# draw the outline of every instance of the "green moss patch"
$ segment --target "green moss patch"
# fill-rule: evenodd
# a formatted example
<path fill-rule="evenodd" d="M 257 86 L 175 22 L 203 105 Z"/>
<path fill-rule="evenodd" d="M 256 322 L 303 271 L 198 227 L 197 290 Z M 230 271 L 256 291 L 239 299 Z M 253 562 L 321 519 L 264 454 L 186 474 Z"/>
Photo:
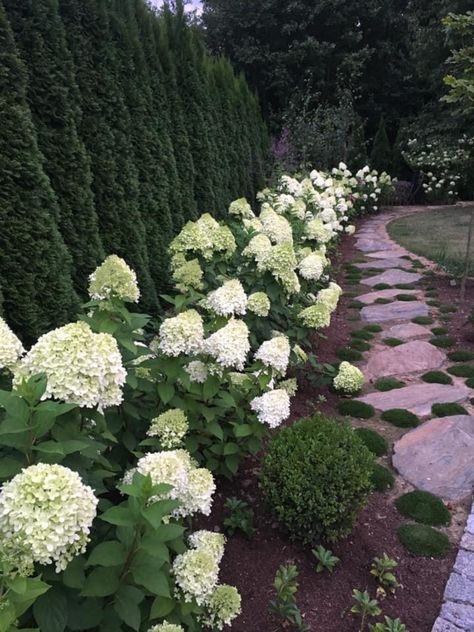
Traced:
<path fill-rule="evenodd" d="M 336 354 L 339 359 L 351 362 L 352 361 L 357 361 L 362 359 L 362 355 L 360 351 L 350 348 L 343 348 L 338 350 L 337 350 Z"/>
<path fill-rule="evenodd" d="M 394 408 L 384 411 L 381 415 L 381 419 L 389 422 L 398 427 L 403 428 L 410 428 L 418 426 L 420 422 L 419 418 L 416 415 L 405 409 Z"/>
<path fill-rule="evenodd" d="M 374 338 L 373 334 L 365 329 L 360 329 L 358 330 L 352 331 L 351 334 L 352 337 L 357 339 L 370 340 Z"/>
<path fill-rule="evenodd" d="M 402 544 L 412 553 L 416 555 L 432 557 L 441 557 L 447 554 L 450 547 L 449 540 L 447 536 L 427 525 L 415 524 L 407 524 L 401 526 L 398 530 L 398 536 Z"/>
<path fill-rule="evenodd" d="M 434 321 L 432 317 L 426 316 L 418 316 L 414 318 L 413 318 L 411 322 L 422 325 L 428 325 L 433 324 Z"/>
<path fill-rule="evenodd" d="M 372 476 L 372 482 L 375 490 L 383 492 L 394 486 L 395 479 L 391 471 L 387 468 L 379 464 L 375 464 Z"/>
<path fill-rule="evenodd" d="M 393 347 L 403 344 L 403 341 L 399 339 L 392 337 L 382 338 L 382 342 L 387 345 Z"/>
<path fill-rule="evenodd" d="M 404 293 L 396 295 L 396 300 L 401 301 L 414 301 L 418 300 L 417 296 L 413 294 L 402 294 Z"/>
<path fill-rule="evenodd" d="M 392 299 L 384 298 L 378 298 L 373 302 L 376 304 L 389 304 L 389 303 L 393 302 Z"/>
<path fill-rule="evenodd" d="M 429 342 L 433 345 L 440 348 L 448 348 L 454 345 L 455 344 L 455 340 L 453 337 L 449 336 L 436 336 L 432 338 L 431 338 Z"/>
<path fill-rule="evenodd" d="M 377 456 L 382 456 L 387 453 L 388 448 L 388 444 L 386 440 L 380 434 L 373 430 L 366 428 L 357 428 L 354 432 L 356 433 L 370 451 Z"/>
<path fill-rule="evenodd" d="M 392 289 L 390 288 L 393 287 L 389 284 L 385 283 L 379 283 L 375 285 L 374 284 L 373 289 L 378 290 Z"/>
<path fill-rule="evenodd" d="M 457 350 L 450 353 L 448 353 L 448 357 L 451 361 L 458 362 L 466 362 L 470 361 L 474 359 L 474 353 L 470 351 L 464 350 Z"/>
<path fill-rule="evenodd" d="M 353 314 L 351 314 L 347 316 L 347 320 L 352 321 L 360 321 L 361 319 L 360 315 L 357 313 Z"/>
<path fill-rule="evenodd" d="M 384 392 L 400 388 L 405 387 L 405 383 L 394 378 L 380 378 L 374 383 L 374 387 L 378 390 Z"/>
<path fill-rule="evenodd" d="M 365 329 L 367 331 L 376 333 L 379 332 L 383 331 L 383 327 L 381 325 L 375 324 L 369 324 L 362 328 Z"/>
<path fill-rule="evenodd" d="M 399 512 L 405 517 L 410 518 L 420 523 L 433 526 L 449 525 L 451 521 L 451 514 L 441 499 L 437 496 L 429 492 L 420 490 L 416 490 L 405 494 L 396 500 L 395 504 Z"/>
<path fill-rule="evenodd" d="M 438 296 L 438 292 L 436 290 L 427 288 L 425 290 L 426 296 L 431 297 L 433 298 Z"/>
<path fill-rule="evenodd" d="M 402 289 L 406 290 L 411 289 L 416 289 L 416 287 L 414 284 L 410 283 L 399 283 L 401 284 L 397 284 L 394 286 L 398 289 Z"/>
<path fill-rule="evenodd" d="M 361 419 L 369 419 L 375 415 L 375 410 L 373 406 L 357 400 L 341 400 L 338 405 L 338 409 L 339 413 L 343 415 Z"/>
<path fill-rule="evenodd" d="M 474 378 L 468 378 L 465 382 L 466 386 L 470 388 L 474 389 Z M 472 403 L 473 403 L 472 399 L 471 402 Z"/>
<path fill-rule="evenodd" d="M 448 373 L 457 377 L 474 378 L 474 366 L 466 364 L 458 364 L 452 366 L 447 369 Z"/>
<path fill-rule="evenodd" d="M 422 380 L 428 383 L 452 384 L 452 378 L 447 374 L 441 371 L 429 371 L 421 376 Z"/>
<path fill-rule="evenodd" d="M 440 403 L 436 404 L 433 404 L 431 411 L 434 416 L 439 417 L 458 415 L 467 415 L 468 413 L 464 407 L 457 403 Z"/>
<path fill-rule="evenodd" d="M 458 308 L 454 305 L 441 305 L 440 308 L 439 307 L 441 313 L 452 313 L 456 312 Z"/>
<path fill-rule="evenodd" d="M 436 336 L 440 336 L 448 334 L 448 329 L 444 327 L 435 327 L 431 329 L 431 332 Z"/>
<path fill-rule="evenodd" d="M 349 303 L 349 307 L 352 308 L 357 309 L 361 309 L 366 305 L 360 301 L 354 300 L 353 300 Z"/>
<path fill-rule="evenodd" d="M 347 284 L 350 285 L 359 285 L 360 283 L 360 278 L 348 278 L 346 281 Z"/>
<path fill-rule="evenodd" d="M 363 340 L 357 339 L 353 339 L 350 344 L 350 348 L 355 349 L 362 352 L 370 350 L 371 346 L 369 343 Z"/>
<path fill-rule="evenodd" d="M 428 300 L 427 303 L 428 306 L 434 307 L 438 307 L 440 304 L 438 300 Z"/>

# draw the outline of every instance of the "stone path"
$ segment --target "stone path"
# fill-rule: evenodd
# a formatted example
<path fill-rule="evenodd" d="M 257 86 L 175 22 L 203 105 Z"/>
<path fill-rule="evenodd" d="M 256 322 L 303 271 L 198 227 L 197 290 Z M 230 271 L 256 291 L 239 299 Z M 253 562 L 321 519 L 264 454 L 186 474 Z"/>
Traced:
<path fill-rule="evenodd" d="M 385 226 L 400 213 L 400 209 L 393 209 L 368 220 L 357 234 L 357 247 L 365 259 L 355 264 L 364 275 L 360 283 L 370 288 L 382 283 L 393 287 L 368 290 L 354 298 L 363 305 L 359 313 L 363 322 L 381 324 L 383 330 L 375 336 L 371 349 L 360 366 L 368 380 L 360 399 L 380 411 L 396 408 L 409 410 L 422 418 L 423 423 L 405 434 L 394 444 L 393 465 L 404 479 L 416 487 L 436 494 L 448 501 L 461 501 L 471 494 L 474 487 L 474 408 L 470 401 L 474 396 L 474 391 L 466 386 L 464 378 L 452 377 L 453 384 L 437 384 L 422 382 L 421 375 L 430 370 L 444 370 L 451 365 L 445 351 L 431 344 L 427 339 L 433 336 L 431 328 L 442 325 L 437 319 L 436 309 L 428 306 L 421 281 L 423 277 L 410 259 L 416 259 L 427 267 L 432 267 L 432 263 L 407 251 L 390 239 Z M 452 574 L 446 587 L 443 606 L 432 632 L 474 632 L 474 504 Z M 469 414 L 430 419 L 433 404 L 453 402 L 462 404 Z M 382 377 L 393 377 L 405 382 L 406 386 L 386 392 L 375 390 L 372 383 Z M 427 326 L 411 322 L 414 317 L 430 315 L 435 323 Z M 383 338 L 396 338 L 403 342 L 397 346 L 390 347 L 383 343 Z M 413 294 L 417 300 L 408 301 L 397 300 L 398 294 Z M 415 284 L 414 290 L 394 287 L 405 284 Z"/>

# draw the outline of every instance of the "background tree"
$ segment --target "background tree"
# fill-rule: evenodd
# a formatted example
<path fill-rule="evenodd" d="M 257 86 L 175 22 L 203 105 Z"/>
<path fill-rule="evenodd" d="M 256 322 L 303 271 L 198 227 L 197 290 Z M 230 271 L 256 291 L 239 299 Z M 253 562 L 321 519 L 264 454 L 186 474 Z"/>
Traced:
<path fill-rule="evenodd" d="M 383 116 L 381 116 L 376 134 L 374 138 L 370 159 L 371 166 L 379 171 L 385 171 L 390 173 L 392 169 L 392 150 L 385 126 L 385 121 Z"/>

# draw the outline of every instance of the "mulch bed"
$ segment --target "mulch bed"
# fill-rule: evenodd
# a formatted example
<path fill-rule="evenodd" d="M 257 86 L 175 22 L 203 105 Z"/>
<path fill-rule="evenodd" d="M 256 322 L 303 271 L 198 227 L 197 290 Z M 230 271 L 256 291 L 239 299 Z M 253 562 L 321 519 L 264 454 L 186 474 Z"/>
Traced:
<path fill-rule="evenodd" d="M 350 613 L 352 589 L 367 590 L 375 598 L 377 584 L 370 574 L 371 561 L 385 552 L 399 562 L 396 575 L 402 587 L 382 600 L 380 605 L 386 615 L 400 618 L 411 632 L 430 632 L 440 609 L 443 591 L 455 558 L 454 548 L 445 559 L 433 559 L 413 556 L 400 544 L 395 530 L 405 521 L 393 506 L 394 494 L 373 492 L 350 537 L 328 546 L 341 560 L 332 574 L 316 572 L 314 559 L 309 548 L 290 542 L 264 504 L 258 476 L 259 459 L 249 459 L 232 482 L 220 480 L 212 514 L 205 522 L 205 528 L 221 530 L 225 514 L 224 503 L 229 496 L 236 496 L 246 500 L 254 511 L 256 532 L 249 541 L 239 534 L 229 538 L 221 570 L 220 581 L 237 586 L 242 596 L 242 614 L 230 628 L 235 632 L 268 632 L 291 629 L 269 613 L 269 602 L 274 597 L 272 585 L 276 571 L 283 564 L 296 564 L 299 571 L 297 602 L 313 632 L 358 632 L 360 620 Z M 324 338 L 315 338 L 314 347 L 320 361 L 336 362 L 336 350 L 346 345 L 350 338 L 350 331 L 358 327 L 358 323 L 348 319 L 348 315 L 357 312 L 348 308 L 351 298 L 343 297 Z M 339 397 L 326 388 L 314 387 L 304 381 L 292 403 L 292 416 L 289 423 L 316 410 L 335 417 Z M 470 311 L 474 306 L 474 283 L 470 283 L 467 294 L 469 298 L 446 325 L 459 344 L 457 348 L 474 349 L 474 326 L 467 321 Z M 349 293 L 355 286 L 344 286 L 343 264 L 357 259 L 361 255 L 355 248 L 355 238 L 346 236 L 341 245 L 337 259 L 333 257 L 336 279 Z M 455 305 L 460 288 L 451 286 L 448 277 L 436 276 L 429 282 L 439 290 L 439 301 Z M 327 399 L 322 402 L 318 399 L 321 394 Z"/>

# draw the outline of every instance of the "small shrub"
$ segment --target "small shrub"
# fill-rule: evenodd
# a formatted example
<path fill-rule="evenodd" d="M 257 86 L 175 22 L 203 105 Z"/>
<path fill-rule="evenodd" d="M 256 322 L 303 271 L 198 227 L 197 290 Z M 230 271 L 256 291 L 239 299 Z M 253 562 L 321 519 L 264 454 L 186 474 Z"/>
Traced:
<path fill-rule="evenodd" d="M 395 389 L 401 388 L 405 386 L 405 382 L 398 380 L 394 378 L 379 378 L 374 384 L 374 386 L 377 390 L 385 392 Z"/>
<path fill-rule="evenodd" d="M 322 539 L 333 541 L 350 534 L 360 510 L 365 506 L 372 486 L 371 479 L 374 461 L 373 456 L 352 430 L 348 424 L 341 424 L 320 414 L 282 429 L 270 442 L 262 467 L 262 484 L 268 503 L 293 539 L 301 540 L 306 544 L 314 544 Z"/>
<path fill-rule="evenodd" d="M 367 331 L 375 333 L 383 331 L 383 327 L 381 325 L 375 324 L 369 324 L 362 328 L 365 329 Z"/>
<path fill-rule="evenodd" d="M 474 378 L 474 366 L 469 365 L 465 364 L 460 364 L 458 365 L 453 365 L 447 369 L 448 373 L 457 377 Z"/>
<path fill-rule="evenodd" d="M 428 383 L 452 384 L 452 378 L 444 372 L 440 371 L 431 371 L 422 375 L 421 378 L 424 381 Z"/>
<path fill-rule="evenodd" d="M 439 309 L 441 313 L 454 313 L 456 312 L 458 308 L 454 305 L 441 305 Z"/>
<path fill-rule="evenodd" d="M 440 403 L 436 404 L 433 404 L 431 411 L 434 416 L 439 417 L 458 415 L 467 415 L 468 413 L 464 407 L 457 403 Z"/>
<path fill-rule="evenodd" d="M 352 348 L 362 352 L 370 350 L 371 346 L 369 343 L 359 339 L 353 339 L 350 344 L 350 348 Z"/>
<path fill-rule="evenodd" d="M 387 616 L 384 616 L 384 623 L 380 622 L 371 627 L 370 632 L 408 632 L 406 625 L 402 623 L 399 618 L 393 619 Z"/>
<path fill-rule="evenodd" d="M 411 322 L 422 325 L 429 325 L 434 323 L 433 318 L 429 316 L 418 316 L 414 318 L 413 318 Z"/>
<path fill-rule="evenodd" d="M 355 349 L 347 348 L 342 348 L 337 351 L 336 354 L 338 358 L 344 361 L 356 361 L 362 359 L 362 354 Z"/>
<path fill-rule="evenodd" d="M 373 470 L 372 475 L 372 482 L 375 490 L 383 492 L 394 486 L 395 479 L 391 471 L 387 468 L 377 463 L 376 463 Z"/>
<path fill-rule="evenodd" d="M 351 336 L 354 338 L 357 338 L 366 340 L 370 340 L 374 337 L 372 333 L 366 329 L 360 329 L 351 332 Z"/>
<path fill-rule="evenodd" d="M 392 289 L 390 288 L 393 287 L 389 284 L 385 283 L 379 283 L 375 285 L 374 284 L 373 289 L 378 290 Z"/>
<path fill-rule="evenodd" d="M 343 415 L 361 419 L 367 419 L 373 417 L 375 414 L 375 410 L 373 406 L 357 400 L 341 400 L 338 405 L 338 409 L 339 413 Z"/>
<path fill-rule="evenodd" d="M 452 346 L 456 343 L 455 342 L 454 338 L 450 336 L 436 336 L 432 338 L 431 338 L 429 342 L 433 345 L 442 348 L 447 348 Z"/>
<path fill-rule="evenodd" d="M 395 296 L 396 300 L 401 301 L 414 301 L 418 300 L 417 296 L 413 294 L 400 294 Z"/>
<path fill-rule="evenodd" d="M 313 556 L 319 561 L 316 568 L 316 572 L 320 573 L 324 570 L 327 570 L 332 573 L 335 567 L 340 560 L 338 557 L 334 556 L 333 552 L 329 549 L 325 549 L 322 545 L 318 545 L 312 552 Z"/>
<path fill-rule="evenodd" d="M 392 347 L 399 346 L 397 345 L 403 344 L 403 341 L 399 339 L 393 337 L 389 337 L 387 338 L 383 338 L 382 341 L 385 344 Z"/>
<path fill-rule="evenodd" d="M 384 411 L 381 415 L 381 419 L 389 422 L 398 427 L 403 428 L 409 428 L 418 426 L 420 422 L 419 418 L 416 415 L 405 409 L 391 409 Z"/>
<path fill-rule="evenodd" d="M 247 538 L 251 538 L 255 531 L 253 523 L 254 514 L 253 511 L 245 501 L 235 497 L 230 497 L 225 503 L 225 508 L 229 511 L 229 515 L 225 518 L 223 522 L 225 530 L 229 535 L 234 535 L 237 531 L 241 531 Z"/>
<path fill-rule="evenodd" d="M 393 592 L 400 586 L 393 572 L 398 565 L 398 563 L 392 558 L 391 558 L 384 552 L 382 558 L 375 557 L 373 560 L 370 573 L 374 576 L 380 585 Z"/>
<path fill-rule="evenodd" d="M 405 517 L 410 518 L 420 523 L 434 526 L 449 525 L 451 518 L 450 512 L 439 497 L 429 492 L 420 490 L 417 490 L 403 495 L 396 500 L 395 504 L 399 512 Z"/>
<path fill-rule="evenodd" d="M 398 536 L 402 544 L 412 553 L 416 555 L 431 557 L 443 557 L 449 550 L 449 540 L 447 536 L 429 526 L 420 524 L 406 524 L 398 528 Z"/>
<path fill-rule="evenodd" d="M 457 350 L 452 352 L 448 353 L 448 357 L 451 361 L 458 362 L 466 362 L 470 361 L 474 359 L 474 353 L 470 351 L 464 350 Z"/>
<path fill-rule="evenodd" d="M 370 451 L 377 456 L 381 456 L 387 453 L 388 447 L 387 441 L 380 434 L 373 430 L 366 428 L 361 427 L 356 429 L 354 431 L 359 437 Z"/>
<path fill-rule="evenodd" d="M 353 314 L 351 314 L 347 316 L 347 320 L 352 321 L 360 321 L 361 319 L 360 315 L 357 313 Z"/>
<path fill-rule="evenodd" d="M 393 302 L 393 300 L 392 299 L 384 298 L 378 298 L 373 302 L 376 304 L 388 304 Z"/>
<path fill-rule="evenodd" d="M 431 329 L 431 331 L 434 336 L 440 336 L 445 335 L 449 333 L 449 331 L 447 328 L 443 327 L 435 327 Z"/>
<path fill-rule="evenodd" d="M 298 588 L 297 578 L 299 573 L 295 565 L 282 566 L 282 564 L 276 573 L 274 581 L 275 599 L 270 602 L 270 611 L 285 621 L 285 628 L 289 624 L 294 627 L 300 632 L 310 632 L 309 626 L 305 623 L 299 608 L 296 602 L 296 595 Z"/>
<path fill-rule="evenodd" d="M 377 600 L 376 599 L 372 599 L 367 591 L 362 592 L 354 588 L 352 596 L 355 603 L 351 608 L 351 612 L 359 615 L 361 619 L 359 631 L 360 632 L 366 629 L 366 622 L 369 617 L 375 617 L 380 615 L 382 611 Z"/>

